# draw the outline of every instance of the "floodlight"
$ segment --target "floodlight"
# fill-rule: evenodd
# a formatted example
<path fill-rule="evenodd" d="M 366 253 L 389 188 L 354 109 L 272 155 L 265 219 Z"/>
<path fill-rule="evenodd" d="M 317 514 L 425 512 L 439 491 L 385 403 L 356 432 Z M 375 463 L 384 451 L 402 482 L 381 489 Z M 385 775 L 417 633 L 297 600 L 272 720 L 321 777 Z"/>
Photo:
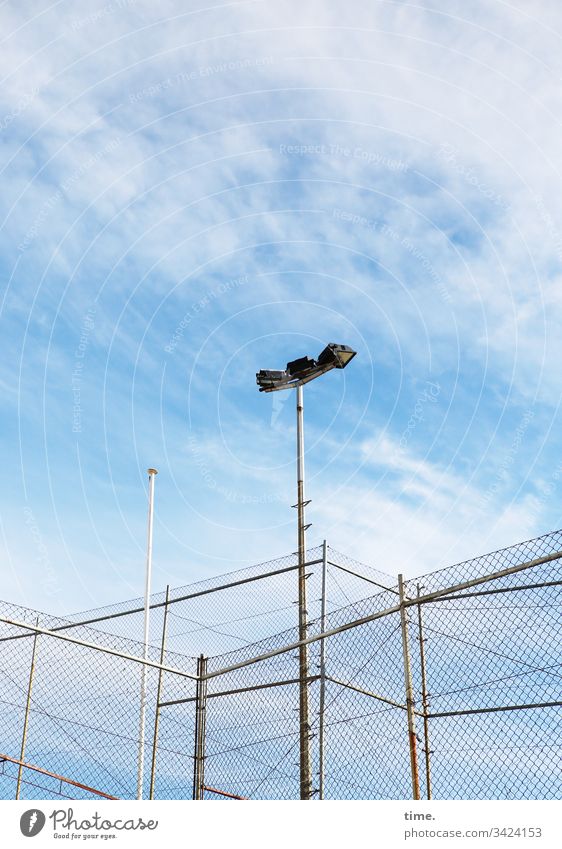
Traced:
<path fill-rule="evenodd" d="M 255 377 L 261 392 L 270 392 L 302 386 L 332 369 L 344 369 L 356 355 L 355 351 L 348 346 L 332 343 L 322 351 L 317 360 L 304 356 L 288 363 L 285 371 L 279 370 L 261 370 Z"/>
<path fill-rule="evenodd" d="M 318 359 L 318 365 L 324 365 L 333 364 L 333 368 L 341 369 L 345 368 L 356 355 L 356 352 L 348 346 L 331 343 L 324 350 L 320 355 Z"/>
<path fill-rule="evenodd" d="M 316 366 L 316 361 L 305 356 L 287 364 L 287 371 L 292 378 L 302 374 L 303 375 L 312 369 Z"/>
<path fill-rule="evenodd" d="M 273 391 L 276 389 L 281 389 L 286 387 L 290 379 L 287 371 L 273 370 L 261 370 L 256 376 L 256 381 L 261 391 Z"/>

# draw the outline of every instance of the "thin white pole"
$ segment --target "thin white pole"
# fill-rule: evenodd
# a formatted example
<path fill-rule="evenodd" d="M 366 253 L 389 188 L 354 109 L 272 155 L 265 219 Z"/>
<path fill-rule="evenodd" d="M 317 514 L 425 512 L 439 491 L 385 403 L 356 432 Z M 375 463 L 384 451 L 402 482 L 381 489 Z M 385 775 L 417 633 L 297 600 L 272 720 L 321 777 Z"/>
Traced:
<path fill-rule="evenodd" d="M 154 497 L 154 490 L 155 476 L 159 472 L 151 467 L 148 471 L 149 479 L 149 498 L 147 544 L 147 553 L 145 585 L 144 624 L 144 653 L 143 657 L 145 662 L 149 659 L 149 629 L 150 599 L 152 564 Z M 147 688 L 148 667 L 146 663 L 142 665 L 141 680 L 140 712 L 137 787 L 137 799 L 142 801 L 143 795 L 144 761 Z"/>

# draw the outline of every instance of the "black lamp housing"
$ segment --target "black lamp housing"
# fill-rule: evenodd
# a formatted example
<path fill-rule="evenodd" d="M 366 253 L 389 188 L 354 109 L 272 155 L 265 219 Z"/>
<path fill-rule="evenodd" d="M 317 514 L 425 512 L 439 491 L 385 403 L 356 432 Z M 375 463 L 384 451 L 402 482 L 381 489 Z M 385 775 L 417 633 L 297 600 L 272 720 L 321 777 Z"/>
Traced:
<path fill-rule="evenodd" d="M 302 357 L 287 364 L 287 371 L 292 378 L 305 373 L 316 367 L 317 363 L 315 360 L 308 357 Z"/>
<path fill-rule="evenodd" d="M 323 350 L 318 359 L 318 366 L 331 365 L 335 368 L 342 369 L 346 367 L 352 359 L 356 356 L 356 352 L 348 346 L 331 343 Z"/>

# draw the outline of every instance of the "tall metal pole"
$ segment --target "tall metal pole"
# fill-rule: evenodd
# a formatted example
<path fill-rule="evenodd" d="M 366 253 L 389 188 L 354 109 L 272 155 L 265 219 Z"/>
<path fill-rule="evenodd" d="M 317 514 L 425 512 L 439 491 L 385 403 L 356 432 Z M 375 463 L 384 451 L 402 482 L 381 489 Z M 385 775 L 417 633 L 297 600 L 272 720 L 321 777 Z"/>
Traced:
<path fill-rule="evenodd" d="M 207 682 L 205 678 L 207 671 L 207 660 L 202 654 L 198 660 L 197 672 L 198 676 L 196 696 L 195 741 L 194 764 L 193 800 L 203 800 L 204 796 L 205 778 L 206 729 L 206 714 Z"/>
<path fill-rule="evenodd" d="M 150 596 L 152 564 L 153 530 L 154 504 L 154 489 L 155 477 L 158 473 L 156 469 L 150 468 L 148 472 L 149 478 L 149 496 L 147 542 L 147 554 L 145 584 L 144 625 L 144 653 L 143 658 L 146 662 L 149 658 L 149 641 L 150 635 L 149 630 Z M 143 796 L 144 761 L 147 691 L 148 666 L 142 665 L 141 681 L 139 736 L 137 782 L 137 800 L 142 800 Z"/>
<path fill-rule="evenodd" d="M 156 764 L 160 711 L 160 706 L 163 676 L 163 671 L 161 667 L 158 676 L 158 682 L 156 703 L 154 729 L 150 787 L 150 800 L 154 799 Z M 168 610 L 170 588 L 167 584 L 163 621 L 160 662 L 163 666 L 165 658 L 167 630 Z"/>
<path fill-rule="evenodd" d="M 20 753 L 20 762 L 25 761 L 25 753 L 30 711 L 35 670 L 38 635 L 36 631 L 33 642 L 31 662 L 28 685 L 26 705 Z M 18 771 L 18 773 L 15 799 L 19 801 L 21 789 L 23 767 L 21 762 Z M 38 628 L 39 622 L 39 617 L 38 616 L 35 623 Z"/>
<path fill-rule="evenodd" d="M 424 745 L 427 799 L 432 800 L 431 763 L 431 756 L 429 734 L 429 696 L 427 690 L 427 672 L 425 652 L 425 639 L 423 635 L 423 624 L 422 605 L 418 603 L 418 620 L 421 675 L 424 734 Z M 420 597 L 421 593 L 421 588 L 419 584 L 417 586 L 417 596 Z"/>
<path fill-rule="evenodd" d="M 405 602 L 405 595 L 403 575 L 398 575 L 400 602 L 400 609 L 404 667 L 408 724 L 408 729 L 413 796 L 414 800 L 420 800 L 420 790 L 417 755 L 417 744 L 414 707 L 415 703 L 411 671 L 407 613 Z"/>
<path fill-rule="evenodd" d="M 326 640 L 322 638 L 320 648 L 320 694 L 319 717 L 319 799 L 324 800 L 325 756 L 325 711 L 326 689 Z M 327 602 L 327 567 L 328 563 L 327 550 L 327 543 L 324 539 L 323 548 L 322 582 L 321 617 L 321 633 L 326 632 Z"/>
<path fill-rule="evenodd" d="M 298 573 L 299 595 L 299 641 L 306 640 L 308 635 L 306 592 L 306 533 L 305 510 L 307 503 L 305 499 L 304 433 L 304 411 L 303 386 L 297 386 L 297 477 L 298 499 L 297 505 L 298 513 L 298 554 L 299 568 Z M 299 647 L 299 674 L 300 680 L 299 691 L 300 755 L 300 800 L 310 800 L 312 796 L 312 789 L 310 755 L 310 735 L 308 685 L 308 646 L 302 643 Z"/>

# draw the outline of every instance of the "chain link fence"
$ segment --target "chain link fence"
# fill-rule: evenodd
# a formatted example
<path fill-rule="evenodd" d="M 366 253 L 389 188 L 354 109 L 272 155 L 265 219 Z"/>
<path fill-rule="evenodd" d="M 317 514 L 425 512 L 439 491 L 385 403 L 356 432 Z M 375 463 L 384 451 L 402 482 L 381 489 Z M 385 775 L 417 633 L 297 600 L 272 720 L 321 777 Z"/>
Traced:
<path fill-rule="evenodd" d="M 297 555 L 152 596 L 143 798 L 174 799 L 299 799 L 301 754 L 299 697 L 306 686 L 309 705 L 307 729 L 313 799 L 506 798 L 550 799 L 562 797 L 560 604 L 562 532 L 557 532 L 415 579 L 401 582 L 327 547 L 307 551 L 307 679 L 302 680 L 299 667 Z M 1 798 L 135 798 L 138 766 L 143 603 L 137 600 L 60 619 L 9 604 L 0 604 L 0 794 Z"/>

